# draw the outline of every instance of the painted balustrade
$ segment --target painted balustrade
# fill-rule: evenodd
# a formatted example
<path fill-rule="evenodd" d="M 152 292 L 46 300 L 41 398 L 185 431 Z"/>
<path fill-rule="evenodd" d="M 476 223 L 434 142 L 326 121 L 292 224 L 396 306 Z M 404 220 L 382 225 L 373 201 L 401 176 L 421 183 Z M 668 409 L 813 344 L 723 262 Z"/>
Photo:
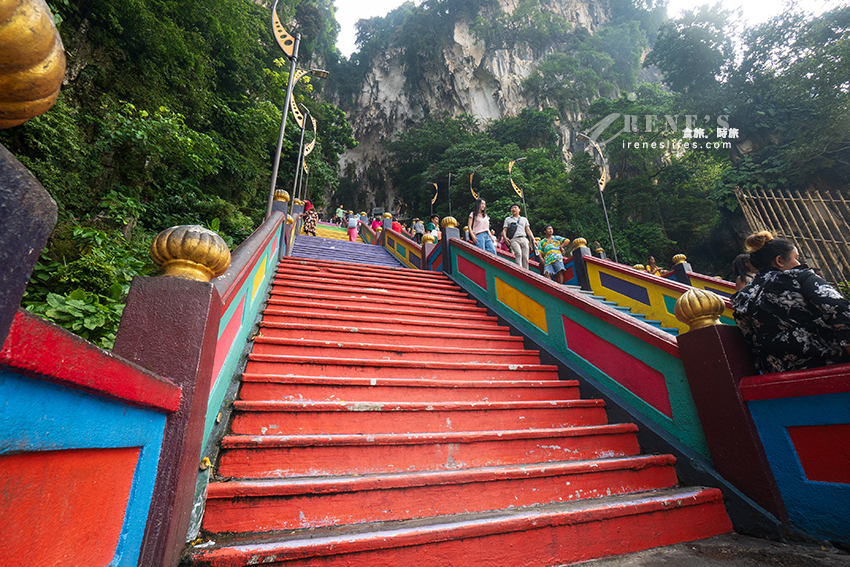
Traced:
<path fill-rule="evenodd" d="M 818 538 L 850 545 L 850 518 L 847 513 L 850 496 L 850 363 L 801 371 L 749 376 L 740 380 L 740 392 L 746 402 L 764 448 L 768 462 L 791 524 Z"/>
<path fill-rule="evenodd" d="M 609 260 L 586 255 L 583 259 L 587 270 L 588 284 L 593 293 L 615 302 L 621 306 L 631 308 L 633 312 L 645 314 L 648 318 L 660 321 L 664 327 L 675 328 L 681 333 L 686 333 L 688 329 L 687 325 L 676 319 L 674 312 L 676 301 L 692 287 L 678 282 L 649 274 Z M 728 298 L 724 298 L 725 309 L 720 321 L 724 324 L 734 325 L 733 310 Z"/>
<path fill-rule="evenodd" d="M 708 457 L 709 453 L 688 385 L 675 337 L 612 309 L 578 292 L 559 285 L 500 257 L 487 253 L 460 239 L 451 239 L 452 274 L 465 289 L 486 300 L 488 305 L 538 342 L 547 345 L 563 355 L 568 361 L 622 398 L 666 431 L 699 454 Z"/>
<path fill-rule="evenodd" d="M 691 286 L 695 288 L 710 291 L 724 298 L 729 299 L 736 291 L 735 284 L 731 282 L 690 271 L 687 274 Z"/>

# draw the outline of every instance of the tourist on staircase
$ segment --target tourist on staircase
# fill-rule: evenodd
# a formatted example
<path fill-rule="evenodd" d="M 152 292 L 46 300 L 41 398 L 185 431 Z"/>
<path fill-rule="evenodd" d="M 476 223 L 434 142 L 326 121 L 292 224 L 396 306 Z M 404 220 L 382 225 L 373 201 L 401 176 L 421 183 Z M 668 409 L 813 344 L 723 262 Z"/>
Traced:
<path fill-rule="evenodd" d="M 850 302 L 806 265 L 800 263 L 797 249 L 792 241 L 782 238 L 775 238 L 767 231 L 748 236 L 746 243 L 752 265 L 761 271 L 754 279 L 732 297 L 735 320 L 751 350 L 757 369 L 764 373 L 789 371 L 850 362 Z"/>
<path fill-rule="evenodd" d="M 424 234 L 425 230 L 425 226 L 419 218 L 414 218 L 412 227 L 414 234 L 414 240 L 417 244 L 421 244 Z"/>
<path fill-rule="evenodd" d="M 650 256 L 648 262 L 646 266 L 646 270 L 649 274 L 659 276 L 661 272 L 661 268 L 657 266 L 654 256 Z"/>
<path fill-rule="evenodd" d="M 358 228 L 361 223 L 358 216 L 354 215 L 352 211 L 348 211 L 347 229 L 350 242 L 355 242 L 357 238 L 358 234 Z"/>
<path fill-rule="evenodd" d="M 515 257 L 516 263 L 525 269 L 529 269 L 529 255 L 531 243 L 534 242 L 534 237 L 529 225 L 528 218 L 519 215 L 521 210 L 519 203 L 515 203 L 510 207 L 511 215 L 504 220 L 502 233 Z"/>
<path fill-rule="evenodd" d="M 740 254 L 733 260 L 733 269 L 735 277 L 735 283 L 736 291 L 739 291 L 752 281 L 758 272 L 751 264 L 749 254 Z M 816 275 L 817 274 L 817 270 L 815 270 Z"/>
<path fill-rule="evenodd" d="M 425 228 L 426 233 L 427 233 L 439 240 L 441 234 L 440 230 L 439 217 L 438 215 L 432 215 L 430 218 L 428 223 Z"/>
<path fill-rule="evenodd" d="M 486 212 L 486 201 L 480 197 L 476 202 L 473 209 L 469 216 L 468 225 L 471 242 L 483 250 L 489 252 L 495 255 L 495 249 L 490 234 L 490 219 Z"/>
<path fill-rule="evenodd" d="M 302 227 L 305 234 L 313 236 L 316 236 L 316 228 L 318 221 L 318 215 L 310 200 L 305 200 L 305 209 L 302 215 Z"/>
<path fill-rule="evenodd" d="M 539 240 L 537 248 L 544 263 L 544 275 L 550 279 L 555 279 L 560 284 L 564 284 L 564 276 L 565 268 L 563 260 L 564 247 L 569 244 L 569 240 L 563 237 L 555 235 L 552 225 L 547 225 L 544 229 L 544 237 Z"/>

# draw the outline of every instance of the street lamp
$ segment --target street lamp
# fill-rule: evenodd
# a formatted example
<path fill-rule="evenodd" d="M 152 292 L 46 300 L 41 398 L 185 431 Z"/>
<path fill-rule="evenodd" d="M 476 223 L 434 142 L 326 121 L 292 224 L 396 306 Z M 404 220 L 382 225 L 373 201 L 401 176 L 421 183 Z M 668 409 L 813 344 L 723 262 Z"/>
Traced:
<path fill-rule="evenodd" d="M 293 37 L 283 28 L 277 13 L 277 5 L 279 0 L 275 0 L 272 11 L 272 21 L 273 35 L 278 45 L 291 62 L 289 77 L 280 130 L 274 158 L 270 189 L 265 217 L 267 218 L 271 215 L 274 193 L 278 174 L 280 157 L 285 131 L 287 116 L 289 109 L 292 104 L 292 95 L 295 82 L 305 75 L 310 74 L 319 78 L 325 78 L 329 75 L 326 70 L 316 69 L 306 71 L 296 68 L 301 37 L 300 33 Z M 295 107 L 296 120 L 300 118 L 299 122 L 303 122 L 303 118 Z"/>
<path fill-rule="evenodd" d="M 303 152 L 306 127 L 302 115 L 301 126 L 301 133 L 296 168 L 293 186 L 293 195 L 296 195 L 300 200 L 300 188 L 299 184 L 302 162 L 302 160 L 306 157 Z M 305 106 L 305 111 L 308 117 L 312 118 L 312 117 L 309 111 Z M 297 109 L 297 105 L 293 105 L 293 109 Z"/>
<path fill-rule="evenodd" d="M 603 162 L 601 170 L 601 176 L 598 181 L 599 191 L 608 231 L 615 262 L 618 262 L 616 250 L 614 243 L 603 192 L 608 179 L 607 168 L 607 163 L 600 147 L 597 142 L 585 134 L 577 133 L 578 138 L 590 144 L 598 153 Z"/>

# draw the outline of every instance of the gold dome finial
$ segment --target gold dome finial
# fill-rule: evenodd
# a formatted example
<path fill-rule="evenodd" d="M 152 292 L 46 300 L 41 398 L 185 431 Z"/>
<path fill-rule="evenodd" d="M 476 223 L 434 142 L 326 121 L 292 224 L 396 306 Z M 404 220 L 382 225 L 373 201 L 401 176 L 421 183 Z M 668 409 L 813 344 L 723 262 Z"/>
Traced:
<path fill-rule="evenodd" d="M 430 233 L 428 234 L 423 235 L 422 240 L 422 244 L 432 244 L 437 242 L 437 238 L 432 235 Z"/>
<path fill-rule="evenodd" d="M 678 254 L 673 256 L 672 261 L 674 266 L 677 265 L 684 263 L 688 260 L 687 259 L 686 255 L 682 254 Z"/>
<path fill-rule="evenodd" d="M 458 228 L 458 221 L 454 217 L 450 216 L 445 216 L 441 221 L 441 228 Z"/>
<path fill-rule="evenodd" d="M 293 202 L 294 205 L 304 205 L 304 203 L 301 199 L 295 198 Z"/>
<path fill-rule="evenodd" d="M 290 215 L 288 214 L 286 218 L 286 224 L 290 225 L 293 224 L 294 224 L 294 218 Z"/>
<path fill-rule="evenodd" d="M 0 0 L 0 130 L 16 126 L 47 111 L 56 101 L 64 77 L 66 64 L 64 49 L 49 9 L 44 0 Z"/>
<path fill-rule="evenodd" d="M 274 197 L 272 198 L 276 201 L 279 201 L 287 203 L 290 202 L 290 195 L 287 190 L 280 189 L 276 189 L 274 193 Z"/>
<path fill-rule="evenodd" d="M 587 245 L 587 240 L 583 238 L 579 237 L 579 238 L 574 239 L 571 244 L 572 249 L 573 251 L 581 247 L 583 247 Z"/>
<path fill-rule="evenodd" d="M 640 271 L 646 271 L 645 266 L 642 264 L 636 264 L 632 266 L 633 268 L 634 269 Z"/>
<path fill-rule="evenodd" d="M 151 259 L 165 271 L 164 276 L 206 281 L 223 274 L 230 265 L 231 258 L 230 251 L 224 241 L 217 233 L 197 225 L 183 225 L 170 228 L 160 232 L 151 244 Z"/>
<path fill-rule="evenodd" d="M 692 330 L 720 324 L 720 317 L 726 308 L 722 299 L 714 293 L 696 288 L 692 288 L 682 295 L 675 303 L 674 314 L 678 320 L 688 325 Z"/>

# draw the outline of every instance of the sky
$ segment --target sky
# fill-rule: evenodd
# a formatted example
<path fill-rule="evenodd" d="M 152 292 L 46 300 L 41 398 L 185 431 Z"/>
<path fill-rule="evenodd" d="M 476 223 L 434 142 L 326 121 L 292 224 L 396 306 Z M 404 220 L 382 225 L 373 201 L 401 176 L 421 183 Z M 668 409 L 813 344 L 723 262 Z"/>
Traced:
<path fill-rule="evenodd" d="M 356 49 L 355 42 L 355 25 L 358 20 L 378 16 L 384 16 L 395 8 L 402 4 L 405 0 L 335 0 L 337 8 L 337 19 L 341 27 L 337 45 L 343 55 L 348 56 Z M 765 21 L 782 10 L 784 4 L 783 0 L 722 0 L 723 5 L 728 9 L 742 8 L 744 19 L 750 24 L 759 23 Z M 668 16 L 674 17 L 683 10 L 691 9 L 696 5 L 704 3 L 698 0 L 668 0 Z M 807 9 L 820 13 L 832 7 L 838 6 L 843 0 L 805 0 L 803 4 Z"/>

